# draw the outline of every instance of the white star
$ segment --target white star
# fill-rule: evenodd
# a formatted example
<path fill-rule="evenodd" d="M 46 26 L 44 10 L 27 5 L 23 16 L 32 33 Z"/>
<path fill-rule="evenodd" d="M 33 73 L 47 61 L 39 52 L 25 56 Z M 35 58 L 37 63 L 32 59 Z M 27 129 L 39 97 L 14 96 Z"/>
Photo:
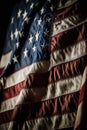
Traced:
<path fill-rule="evenodd" d="M 41 14 L 45 13 L 44 12 L 44 8 L 41 9 Z"/>
<path fill-rule="evenodd" d="M 17 14 L 17 17 L 20 18 L 22 10 L 21 12 L 20 8 Z"/>
<path fill-rule="evenodd" d="M 50 7 L 51 11 L 53 11 L 53 6 Z"/>
<path fill-rule="evenodd" d="M 13 59 L 14 63 L 18 62 L 17 58 L 19 57 L 14 55 Z"/>
<path fill-rule="evenodd" d="M 26 0 L 26 3 L 30 2 L 28 1 L 30 0 Z"/>
<path fill-rule="evenodd" d="M 34 36 L 30 35 L 29 42 L 30 43 L 32 43 L 33 37 Z"/>
<path fill-rule="evenodd" d="M 39 35 L 38 31 L 35 36 L 36 40 L 37 41 L 38 41 Z"/>
<path fill-rule="evenodd" d="M 14 22 L 14 17 L 12 17 L 11 20 L 11 24 L 15 23 Z"/>
<path fill-rule="evenodd" d="M 11 40 L 13 40 L 14 36 L 12 31 L 10 35 Z"/>
<path fill-rule="evenodd" d="M 24 53 L 24 58 L 27 57 L 28 50 L 27 51 L 26 47 L 23 53 Z"/>
<path fill-rule="evenodd" d="M 41 18 L 38 20 L 38 25 L 40 25 L 42 21 Z"/>
<path fill-rule="evenodd" d="M 28 24 L 29 20 L 27 16 L 24 21 Z"/>
<path fill-rule="evenodd" d="M 17 42 L 16 45 L 17 49 L 18 49 L 20 45 L 19 44 L 21 43 Z"/>
<path fill-rule="evenodd" d="M 47 46 L 44 42 L 41 46 L 43 50 L 46 46 Z"/>
<path fill-rule="evenodd" d="M 45 36 L 48 36 L 49 31 L 46 29 L 44 33 Z"/>
<path fill-rule="evenodd" d="M 19 33 L 17 29 L 17 27 L 14 33 L 16 39 Z"/>
<path fill-rule="evenodd" d="M 33 2 L 30 6 L 30 9 L 32 9 L 34 5 Z"/>
<path fill-rule="evenodd" d="M 51 2 L 51 0 L 48 0 L 48 2 Z"/>
<path fill-rule="evenodd" d="M 51 20 L 51 18 L 49 16 L 46 20 L 46 22 L 50 22 Z"/>
<path fill-rule="evenodd" d="M 20 37 L 24 36 L 23 32 L 19 31 L 19 35 Z"/>
<path fill-rule="evenodd" d="M 27 15 L 26 9 L 23 14 L 23 20 Z"/>
<path fill-rule="evenodd" d="M 37 51 L 36 50 L 36 46 L 34 45 L 32 49 L 33 49 L 33 52 Z"/>

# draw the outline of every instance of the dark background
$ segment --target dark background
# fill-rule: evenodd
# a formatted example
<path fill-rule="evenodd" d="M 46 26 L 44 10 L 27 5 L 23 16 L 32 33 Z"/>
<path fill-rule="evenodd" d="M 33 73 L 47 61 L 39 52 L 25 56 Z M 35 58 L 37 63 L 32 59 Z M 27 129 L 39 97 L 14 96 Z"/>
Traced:
<path fill-rule="evenodd" d="M 0 0 L 0 57 L 1 55 L 4 43 L 7 30 L 8 25 L 10 21 L 10 19 L 12 12 L 13 9 L 16 4 L 22 0 Z"/>

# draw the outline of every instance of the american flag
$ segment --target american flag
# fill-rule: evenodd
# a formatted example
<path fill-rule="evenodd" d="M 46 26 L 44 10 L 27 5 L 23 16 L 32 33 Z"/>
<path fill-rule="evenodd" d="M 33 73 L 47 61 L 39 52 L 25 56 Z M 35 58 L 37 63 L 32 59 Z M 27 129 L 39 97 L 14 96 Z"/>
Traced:
<path fill-rule="evenodd" d="M 0 102 L 0 130 L 87 130 L 87 107 L 86 103 L 87 97 L 87 51 L 87 14 L 80 10 L 80 0 L 53 0 L 21 0 L 21 2 L 17 3 L 12 12 L 11 19 L 8 27 L 4 45 L 3 51 L 0 62 L 0 93 L 1 97 Z"/>

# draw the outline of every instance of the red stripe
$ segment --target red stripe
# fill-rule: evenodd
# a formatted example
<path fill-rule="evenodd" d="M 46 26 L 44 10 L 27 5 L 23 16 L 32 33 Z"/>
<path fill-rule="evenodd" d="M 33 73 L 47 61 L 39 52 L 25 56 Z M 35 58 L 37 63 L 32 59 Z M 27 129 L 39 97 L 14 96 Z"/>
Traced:
<path fill-rule="evenodd" d="M 54 22 L 59 21 L 63 19 L 72 15 L 74 15 L 78 13 L 79 11 L 79 3 L 77 1 L 76 3 L 70 6 L 60 10 L 57 10 L 54 17 Z"/>
<path fill-rule="evenodd" d="M 18 95 L 19 95 L 20 91 L 23 89 L 24 85 L 24 81 L 19 83 L 18 84 L 4 90 L 3 93 L 2 101 L 9 99 Z"/>
<path fill-rule="evenodd" d="M 87 39 L 87 22 L 86 22 L 82 24 L 77 27 L 63 32 L 56 35 L 51 38 L 51 51 L 53 51 L 57 49 L 64 48 L 68 46 L 70 46 L 76 44 L 77 44 L 81 41 L 85 39 Z"/>
<path fill-rule="evenodd" d="M 31 74 L 26 77 L 26 80 L 18 84 L 4 90 L 3 93 L 2 101 L 9 99 L 18 95 L 22 89 L 23 88 L 27 86 L 28 87 L 38 87 L 38 89 L 41 87 L 47 87 L 48 84 L 53 83 L 60 80 L 76 76 L 82 73 L 83 73 L 83 72 L 85 65 L 86 60 L 86 56 L 84 57 L 83 57 L 80 59 L 75 60 L 70 62 L 68 62 L 64 64 L 59 65 L 54 67 L 49 71 L 44 73 L 41 73 Z"/>
<path fill-rule="evenodd" d="M 6 123 L 11 121 L 11 117 L 13 112 L 13 110 L 9 110 L 9 111 L 1 113 L 0 114 L 0 124 Z"/>
<path fill-rule="evenodd" d="M 45 101 L 36 102 L 36 103 L 30 101 L 30 99 L 26 99 L 28 100 L 23 102 L 25 104 L 19 105 L 18 105 L 13 109 L 15 110 L 11 110 L 1 113 L 0 114 L 0 124 L 2 124 L 10 121 L 15 120 L 19 122 L 26 120 L 34 119 L 40 117 L 46 117 L 56 115 L 60 115 L 60 119 L 62 115 L 61 114 L 73 112 L 77 110 L 78 104 L 77 104 L 79 96 L 79 92 L 75 92 L 77 93 L 74 93 L 67 95 L 59 97 L 54 99 L 50 99 Z"/>
<path fill-rule="evenodd" d="M 79 100 L 79 104 L 85 100 L 86 98 L 87 100 L 87 80 L 86 80 L 81 89 L 80 94 Z"/>
<path fill-rule="evenodd" d="M 39 73 L 35 74 L 37 73 L 33 74 L 31 74 L 27 76 L 27 79 L 25 83 L 26 83 L 25 86 L 29 85 L 27 86 L 32 87 L 37 87 L 46 86 L 50 83 L 51 83 L 64 79 L 68 78 L 73 77 L 80 74 L 84 71 L 86 59 L 86 56 L 85 56 L 81 58 L 73 61 L 58 65 L 58 66 L 53 67 L 50 71 L 43 73 L 37 74 Z"/>
<path fill-rule="evenodd" d="M 1 75 L 4 69 L 4 67 L 2 68 L 0 68 L 0 75 Z"/>
<path fill-rule="evenodd" d="M 79 124 L 75 129 L 76 130 L 81 130 L 81 128 Z"/>

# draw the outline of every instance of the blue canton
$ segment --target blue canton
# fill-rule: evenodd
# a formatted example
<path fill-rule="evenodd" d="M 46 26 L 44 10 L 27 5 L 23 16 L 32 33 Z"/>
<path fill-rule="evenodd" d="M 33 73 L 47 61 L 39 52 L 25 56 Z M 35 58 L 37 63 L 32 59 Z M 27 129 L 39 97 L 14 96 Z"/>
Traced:
<path fill-rule="evenodd" d="M 3 74 L 6 75 L 10 74 L 20 69 L 33 63 L 50 59 L 50 39 L 52 22 L 54 11 L 54 7 L 51 1 L 52 0 L 48 0 L 44 2 L 43 0 L 39 1 L 39 0 L 27 0 L 18 5 L 14 8 L 11 20 L 11 22 L 9 26 L 7 35 L 6 40 L 5 46 L 4 53 L 6 53 L 12 50 L 12 53 L 7 66 Z M 11 69 L 12 67 L 12 71 Z"/>

